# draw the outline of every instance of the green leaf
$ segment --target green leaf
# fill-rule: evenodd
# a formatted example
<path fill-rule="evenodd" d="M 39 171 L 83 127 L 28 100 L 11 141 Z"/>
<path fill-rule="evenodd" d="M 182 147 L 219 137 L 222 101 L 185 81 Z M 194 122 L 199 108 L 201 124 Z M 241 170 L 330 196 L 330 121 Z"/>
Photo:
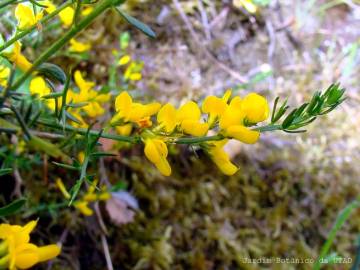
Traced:
<path fill-rule="evenodd" d="M 17 212 L 23 207 L 26 202 L 26 199 L 22 198 L 23 199 L 19 199 L 1 208 L 0 209 L 0 216 L 2 217 L 7 216 L 13 214 Z"/>
<path fill-rule="evenodd" d="M 39 73 L 51 79 L 58 81 L 62 84 L 64 84 L 66 81 L 66 75 L 64 71 L 58 66 L 54 64 L 48 63 L 42 63 L 37 69 Z"/>
<path fill-rule="evenodd" d="M 121 16 L 129 23 L 141 31 L 148 36 L 152 38 L 155 38 L 156 36 L 155 32 L 148 26 L 137 19 L 127 14 L 120 9 L 118 8 L 116 8 L 116 9 L 120 15 Z"/>
<path fill-rule="evenodd" d="M 61 92 L 56 92 L 43 96 L 42 97 L 42 98 L 47 99 L 55 99 L 62 96 L 64 94 Z"/>
<path fill-rule="evenodd" d="M 0 176 L 2 176 L 8 174 L 12 172 L 12 168 L 3 168 L 5 169 L 0 169 Z"/>
<path fill-rule="evenodd" d="M 51 162 L 54 164 L 60 167 L 65 168 L 71 170 L 79 171 L 78 170 L 80 169 L 74 166 L 61 163 L 55 162 Z"/>

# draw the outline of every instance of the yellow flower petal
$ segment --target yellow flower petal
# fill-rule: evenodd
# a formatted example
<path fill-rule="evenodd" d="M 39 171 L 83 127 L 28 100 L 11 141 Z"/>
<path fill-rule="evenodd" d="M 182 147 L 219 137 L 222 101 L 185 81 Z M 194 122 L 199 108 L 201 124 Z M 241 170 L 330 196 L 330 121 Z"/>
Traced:
<path fill-rule="evenodd" d="M 168 150 L 166 145 L 162 140 L 156 139 L 146 139 L 145 144 L 144 152 L 149 161 L 151 161 L 163 175 L 168 176 L 171 174 L 171 168 L 166 158 L 168 154 Z"/>
<path fill-rule="evenodd" d="M 69 50 L 72 52 L 78 53 L 82 53 L 87 51 L 90 50 L 91 46 L 91 44 L 89 43 L 85 43 L 79 42 L 74 39 L 71 39 L 70 42 L 70 46 Z"/>
<path fill-rule="evenodd" d="M 86 7 L 81 11 L 81 15 L 83 16 L 87 16 L 88 15 L 93 11 L 93 7 L 92 6 L 88 6 Z"/>
<path fill-rule="evenodd" d="M 184 120 L 192 120 L 199 121 L 201 116 L 201 112 L 198 106 L 195 102 L 191 101 L 188 101 L 188 102 L 181 106 L 178 110 L 177 117 L 177 121 L 181 122 L 180 123 Z"/>
<path fill-rule="evenodd" d="M 18 4 L 15 10 L 15 16 L 18 21 L 18 28 L 21 30 L 28 28 L 36 24 L 43 16 L 42 12 L 40 12 L 35 16 L 34 12 L 32 8 L 26 5 L 19 3 L 21 4 Z"/>
<path fill-rule="evenodd" d="M 222 172 L 226 175 L 231 175 L 235 174 L 238 170 L 238 168 L 231 162 L 229 157 L 227 153 L 224 151 L 223 146 L 229 141 L 226 139 L 224 140 L 211 143 L 212 144 L 209 148 L 208 152 L 210 156 L 213 161 Z"/>
<path fill-rule="evenodd" d="M 68 192 L 62 180 L 60 179 L 62 178 L 57 178 L 55 181 L 56 184 L 59 189 L 63 195 L 66 199 L 70 199 L 71 197 L 71 196 Z"/>
<path fill-rule="evenodd" d="M 255 93 L 249 93 L 243 100 L 241 107 L 246 119 L 252 123 L 256 123 L 261 122 L 267 119 L 269 115 L 269 106 L 267 100 L 263 97 Z"/>
<path fill-rule="evenodd" d="M 174 130 L 177 124 L 176 118 L 177 112 L 175 108 L 172 104 L 168 103 L 162 107 L 159 111 L 157 115 L 157 122 L 164 127 L 165 132 L 170 133 L 172 133 Z"/>
<path fill-rule="evenodd" d="M 33 266 L 37 263 L 39 262 L 38 247 L 32 244 L 25 244 L 27 245 L 20 246 L 16 248 L 15 262 L 15 266 L 20 269 L 27 269 Z"/>
<path fill-rule="evenodd" d="M 124 91 L 123 91 L 116 97 L 115 102 L 115 107 L 116 111 L 122 111 L 126 112 L 130 111 L 132 103 L 132 99 L 128 92 Z"/>
<path fill-rule="evenodd" d="M 181 123 L 181 127 L 184 132 L 191 135 L 196 136 L 205 136 L 208 131 L 209 127 L 210 126 L 206 123 L 199 123 L 198 121 L 190 120 L 185 120 Z"/>
<path fill-rule="evenodd" d="M 74 77 L 76 85 L 79 87 L 80 91 L 80 95 L 85 95 L 89 94 L 87 92 L 95 86 L 95 83 L 86 81 L 83 77 L 80 71 L 78 70 L 76 70 L 74 74 Z M 85 99 L 87 98 L 85 97 L 84 97 Z"/>
<path fill-rule="evenodd" d="M 90 216 L 93 215 L 93 210 L 88 206 L 88 202 L 84 201 L 78 201 L 74 203 L 74 207 L 78 209 L 82 214 L 86 216 Z"/>
<path fill-rule="evenodd" d="M 29 91 L 30 90 L 31 95 L 37 95 L 41 98 L 43 96 L 50 94 L 51 92 L 50 88 L 47 86 L 45 81 L 43 77 L 39 76 L 35 77 L 30 81 Z"/>
<path fill-rule="evenodd" d="M 249 144 L 253 144 L 258 141 L 258 140 L 260 136 L 260 132 L 248 129 L 247 127 L 239 125 L 234 125 L 236 126 L 231 126 L 226 129 L 226 135 L 230 137 L 245 143 Z"/>
<path fill-rule="evenodd" d="M 56 6 L 50 1 L 48 0 L 44 0 L 46 1 L 42 1 L 41 4 L 48 7 L 45 8 L 45 11 L 49 14 L 50 14 L 56 10 Z"/>
<path fill-rule="evenodd" d="M 117 133 L 121 135 L 126 136 L 130 135 L 132 131 L 132 124 L 128 123 L 130 124 L 128 124 L 121 126 L 116 126 L 115 129 Z"/>
<path fill-rule="evenodd" d="M 128 64 L 130 62 L 131 58 L 129 55 L 125 55 L 121 57 L 118 62 L 118 66 L 119 64 L 120 66 Z"/>
<path fill-rule="evenodd" d="M 44 246 L 38 248 L 37 250 L 39 262 L 47 261 L 56 257 L 60 254 L 61 250 L 61 249 L 58 245 L 54 244 L 50 245 Z"/>
<path fill-rule="evenodd" d="M 75 12 L 73 8 L 71 7 L 67 7 L 59 13 L 59 15 L 60 19 L 65 27 L 69 27 L 72 24 Z"/>

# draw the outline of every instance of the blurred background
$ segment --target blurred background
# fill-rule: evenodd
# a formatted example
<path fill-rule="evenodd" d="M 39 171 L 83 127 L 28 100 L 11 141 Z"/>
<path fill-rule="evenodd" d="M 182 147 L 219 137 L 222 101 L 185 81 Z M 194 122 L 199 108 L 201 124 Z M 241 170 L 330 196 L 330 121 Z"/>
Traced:
<path fill-rule="evenodd" d="M 121 179 L 140 207 L 135 212 L 125 208 L 121 212 L 104 214 L 105 223 L 114 224 L 108 227 L 108 242 L 115 269 L 311 269 L 311 264 L 270 264 L 246 263 L 245 258 L 316 258 L 339 212 L 360 193 L 360 109 L 359 79 L 360 75 L 360 2 L 353 0 L 278 0 L 241 1 L 237 0 L 177 0 L 137 1 L 133 0 L 122 6 L 128 13 L 149 25 L 157 34 L 156 39 L 150 39 L 112 13 L 102 16 L 79 39 L 91 40 L 92 48 L 86 60 L 66 58 L 66 54 L 53 57 L 52 61 L 62 66 L 76 62 L 77 68 L 87 72 L 87 77 L 99 84 L 111 84 L 113 73 L 109 68 L 119 47 L 119 39 L 127 32 L 130 37 L 127 53 L 136 61 L 143 62 L 142 79 L 131 86 L 132 95 L 177 104 L 190 99 L 200 101 L 206 94 L 222 95 L 226 89 L 232 88 L 234 93 L 241 95 L 254 91 L 266 96 L 270 103 L 279 96 L 295 106 L 310 99 L 315 90 L 325 90 L 331 83 L 338 82 L 347 89 L 347 100 L 334 112 L 310 125 L 307 132 L 302 134 L 264 133 L 254 147 L 235 142 L 230 144 L 227 150 L 241 170 L 232 177 L 222 175 L 202 152 L 185 148 L 170 149 L 173 176 L 164 178 L 142 157 L 141 149 L 123 149 L 117 159 L 104 161 L 107 177 L 114 180 Z M 106 264 L 93 217 L 72 221 L 70 212 L 55 214 L 54 227 L 45 213 L 39 221 L 45 231 L 65 236 L 63 254 L 52 269 L 105 269 Z M 350 257 L 355 260 L 360 227 L 360 217 L 358 209 L 338 233 L 331 250 L 341 257 Z M 55 26 L 54 31 L 23 42 L 28 45 L 26 53 L 31 56 L 38 40 L 45 41 L 37 50 L 42 50 L 57 37 Z M 349 263 L 323 266 L 323 269 L 351 269 Z M 42 182 L 26 184 L 31 188 L 46 189 Z M 29 172 L 41 178 L 42 171 L 39 165 L 39 173 Z"/>

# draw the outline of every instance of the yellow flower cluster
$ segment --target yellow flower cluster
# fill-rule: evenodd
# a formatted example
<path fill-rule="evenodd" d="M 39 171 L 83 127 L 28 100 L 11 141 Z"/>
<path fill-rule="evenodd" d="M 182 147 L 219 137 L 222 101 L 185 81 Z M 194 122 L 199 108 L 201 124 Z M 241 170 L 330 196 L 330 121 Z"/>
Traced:
<path fill-rule="evenodd" d="M 81 115 L 82 111 L 88 116 L 93 118 L 101 115 L 105 112 L 101 104 L 106 103 L 110 98 L 110 94 L 100 94 L 94 90 L 95 83 L 85 80 L 82 75 L 80 71 L 76 70 L 74 74 L 74 79 L 75 83 L 78 88 L 78 91 L 74 91 L 73 89 L 68 89 L 67 100 L 65 101 L 75 104 L 83 103 L 84 106 L 77 108 L 70 108 L 68 111 L 78 119 L 82 123 L 81 126 L 86 127 L 87 125 Z M 40 76 L 36 76 L 31 80 L 30 85 L 30 92 L 32 95 L 36 95 L 41 98 L 51 93 L 51 89 L 49 87 L 46 83 L 44 78 Z M 55 109 L 55 99 L 45 99 L 44 101 L 45 105 L 49 108 L 54 111 Z M 58 106 L 61 107 L 61 98 L 58 101 Z"/>
<path fill-rule="evenodd" d="M 89 206 L 89 204 L 98 201 L 105 201 L 111 198 L 111 194 L 107 189 L 105 185 L 101 187 L 99 192 L 95 192 L 96 190 L 96 185 L 98 184 L 98 180 L 96 179 L 89 187 L 87 191 L 82 197 L 82 198 L 74 202 L 74 207 L 79 210 L 82 214 L 86 216 L 90 216 L 93 215 L 93 211 Z M 59 189 L 62 193 L 65 198 L 68 199 L 71 197 L 66 188 L 64 184 L 60 178 L 59 178 L 57 179 L 56 180 L 56 184 Z"/>
<path fill-rule="evenodd" d="M 0 269 L 8 269 L 12 270 L 21 269 L 27 269 L 32 267 L 37 263 L 49 260 L 54 258 L 60 254 L 61 250 L 59 246 L 54 244 L 40 247 L 30 243 L 30 234 L 37 225 L 37 221 L 31 221 L 24 226 L 5 224 L 0 224 Z"/>
<path fill-rule="evenodd" d="M 235 139 L 245 143 L 252 144 L 259 140 L 260 132 L 250 129 L 249 127 L 267 119 L 269 115 L 269 107 L 266 99 L 255 93 L 247 94 L 242 100 L 238 95 L 230 100 L 232 92 L 228 89 L 222 98 L 211 96 L 206 97 L 200 109 L 197 103 L 189 101 L 184 104 L 177 109 L 173 105 L 169 103 L 162 106 L 158 103 L 143 104 L 134 102 L 131 97 L 127 92 L 123 92 L 116 97 L 115 104 L 116 113 L 110 122 L 121 135 L 130 135 L 133 125 L 142 129 L 141 136 L 145 146 L 144 152 L 146 156 L 158 169 L 163 175 L 167 176 L 171 174 L 171 168 L 167 160 L 168 151 L 167 144 L 172 143 L 178 138 L 187 135 L 198 137 L 206 136 L 210 129 L 223 137 L 225 140 L 213 142 L 205 142 L 200 145 L 209 155 L 216 165 L 220 168 L 222 172 L 228 175 L 234 174 L 237 170 L 236 166 L 232 163 L 223 148 L 229 139 Z M 151 117 L 156 114 L 157 124 L 154 128 L 150 129 L 152 122 Z"/>

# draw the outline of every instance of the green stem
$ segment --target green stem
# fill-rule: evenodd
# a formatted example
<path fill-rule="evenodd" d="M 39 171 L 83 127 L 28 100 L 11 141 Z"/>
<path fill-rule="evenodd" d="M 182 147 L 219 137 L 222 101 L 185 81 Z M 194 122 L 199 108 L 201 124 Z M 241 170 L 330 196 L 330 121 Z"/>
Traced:
<path fill-rule="evenodd" d="M 270 124 L 265 126 L 253 128 L 252 130 L 261 132 L 261 133 L 269 131 L 282 130 L 282 126 L 280 125 L 276 125 Z"/>
<path fill-rule="evenodd" d="M 14 84 L 10 90 L 16 90 L 36 69 L 39 66 L 46 61 L 52 56 L 67 43 L 80 32 L 88 26 L 100 15 L 114 4 L 119 1 L 113 0 L 104 0 L 98 5 L 97 5 L 93 11 L 76 25 L 75 25 L 47 50 L 40 55 L 33 64 L 30 69 L 19 78 Z"/>
<path fill-rule="evenodd" d="M 175 140 L 175 143 L 178 144 L 198 144 L 203 142 L 212 141 L 218 141 L 224 139 L 224 136 L 219 134 L 218 135 L 210 136 L 199 137 L 181 138 Z"/>
<path fill-rule="evenodd" d="M 43 120 L 40 119 L 36 122 L 43 125 L 49 127 L 59 130 L 64 130 L 78 133 L 79 134 L 84 135 L 87 133 L 87 129 L 83 128 L 76 128 L 72 126 L 68 125 L 61 125 L 42 119 Z M 101 133 L 101 137 L 123 142 L 136 143 L 140 142 L 140 139 L 137 137 L 124 136 L 106 133 Z M 99 134 L 99 130 L 91 130 L 90 133 L 91 135 L 96 136 Z"/>
<path fill-rule="evenodd" d="M 4 50 L 20 39 L 27 35 L 36 29 L 37 29 L 37 23 L 29 28 L 21 32 L 10 39 L 1 46 L 0 47 L 0 52 Z M 50 14 L 46 16 L 39 21 L 39 23 L 44 24 L 51 20 L 54 17 L 64 9 L 72 4 L 72 3 L 70 0 L 68 1 L 62 5 L 56 10 Z"/>
<path fill-rule="evenodd" d="M 16 0 L 8 0 L 6 1 L 1 4 L 0 5 L 0 9 L 4 8 L 5 7 L 10 4 L 12 4 L 18 1 Z"/>

